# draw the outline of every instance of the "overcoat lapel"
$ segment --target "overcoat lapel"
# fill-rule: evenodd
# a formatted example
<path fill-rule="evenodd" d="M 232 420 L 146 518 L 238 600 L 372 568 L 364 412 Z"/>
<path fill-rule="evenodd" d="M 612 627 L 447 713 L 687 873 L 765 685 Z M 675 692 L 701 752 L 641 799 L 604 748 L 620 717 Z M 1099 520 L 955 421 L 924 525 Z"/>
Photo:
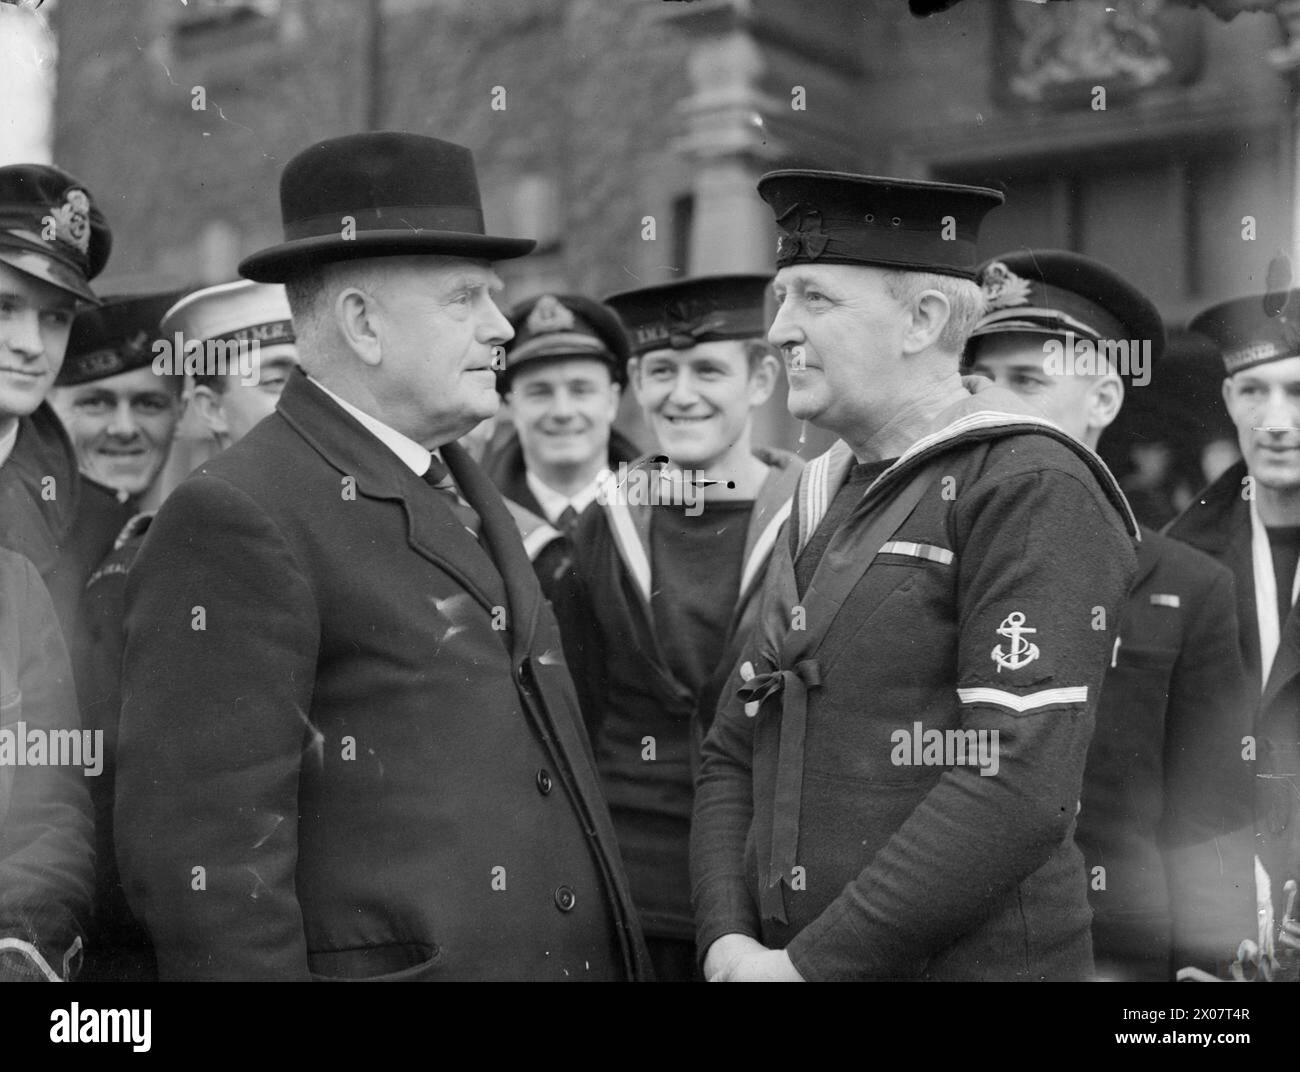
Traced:
<path fill-rule="evenodd" d="M 429 487 L 346 411 L 315 386 L 305 374 L 295 373 L 285 388 L 278 406 L 279 413 L 342 477 L 354 478 L 357 493 L 371 499 L 401 502 L 407 515 L 409 546 L 457 580 L 469 595 L 489 611 L 505 603 L 506 593 L 502 580 L 486 551 L 463 526 L 443 494 Z"/>

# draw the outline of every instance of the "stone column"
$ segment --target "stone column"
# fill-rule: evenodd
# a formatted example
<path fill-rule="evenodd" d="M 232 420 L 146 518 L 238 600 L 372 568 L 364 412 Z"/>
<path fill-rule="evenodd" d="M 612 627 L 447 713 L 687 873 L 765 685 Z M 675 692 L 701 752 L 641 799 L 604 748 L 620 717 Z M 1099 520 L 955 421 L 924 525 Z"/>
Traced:
<path fill-rule="evenodd" d="M 51 162 L 53 121 L 54 78 L 57 47 L 44 13 L 30 3 L 19 4 L 0 4 L 0 165 Z"/>
<path fill-rule="evenodd" d="M 1288 188 L 1291 206 L 1291 243 L 1289 249 L 1292 264 L 1293 286 L 1300 285 L 1300 0 L 1278 0 L 1276 12 L 1284 37 L 1283 45 L 1269 54 L 1269 62 L 1278 73 L 1286 77 L 1289 86 L 1291 113 L 1286 145 L 1290 161 L 1289 184 Z"/>

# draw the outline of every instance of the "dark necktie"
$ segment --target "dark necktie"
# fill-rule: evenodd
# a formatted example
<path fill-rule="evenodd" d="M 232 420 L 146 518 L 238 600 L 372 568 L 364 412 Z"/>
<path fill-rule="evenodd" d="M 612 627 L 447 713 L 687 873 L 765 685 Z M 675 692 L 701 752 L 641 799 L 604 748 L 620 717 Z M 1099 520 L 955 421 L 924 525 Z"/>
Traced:
<path fill-rule="evenodd" d="M 461 523 L 478 539 L 480 531 L 480 519 L 475 510 L 462 500 L 456 489 L 448 468 L 437 456 L 431 454 L 429 467 L 422 476 L 423 480 L 446 497 L 448 505 Z"/>
<path fill-rule="evenodd" d="M 571 504 L 565 507 L 556 520 L 555 526 L 565 537 L 571 537 L 576 526 L 580 515 Z"/>

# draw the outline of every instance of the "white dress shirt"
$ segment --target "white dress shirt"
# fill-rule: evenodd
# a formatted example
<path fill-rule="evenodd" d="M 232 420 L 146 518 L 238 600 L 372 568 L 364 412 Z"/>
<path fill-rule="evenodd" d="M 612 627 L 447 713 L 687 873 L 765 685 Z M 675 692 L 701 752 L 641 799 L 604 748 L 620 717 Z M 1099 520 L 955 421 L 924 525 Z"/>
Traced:
<path fill-rule="evenodd" d="M 313 378 L 312 383 L 337 403 L 385 445 L 417 476 L 423 476 L 429 468 L 434 454 L 415 441 L 355 406 L 326 387 L 318 380 Z"/>
<path fill-rule="evenodd" d="M 3 465 L 11 454 L 15 446 L 19 428 L 19 421 L 15 420 L 11 429 L 9 432 L 0 437 L 0 465 Z"/>
<path fill-rule="evenodd" d="M 556 491 L 545 484 L 530 471 L 525 472 L 526 484 L 541 507 L 549 523 L 555 525 L 565 509 L 571 505 L 577 514 L 581 514 L 596 498 L 600 485 L 610 474 L 609 469 L 602 469 L 593 481 L 571 497 Z"/>

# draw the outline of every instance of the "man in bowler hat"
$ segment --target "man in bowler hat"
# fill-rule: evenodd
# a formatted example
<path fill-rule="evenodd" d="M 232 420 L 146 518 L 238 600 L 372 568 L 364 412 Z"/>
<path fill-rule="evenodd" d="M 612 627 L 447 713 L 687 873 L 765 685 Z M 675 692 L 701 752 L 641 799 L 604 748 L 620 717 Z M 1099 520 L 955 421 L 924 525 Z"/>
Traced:
<path fill-rule="evenodd" d="M 280 183 L 285 242 L 245 259 L 242 275 L 287 286 L 303 371 L 293 373 L 274 414 L 175 489 L 152 525 L 129 578 L 117 808 L 118 853 L 128 900 L 151 934 L 162 979 L 638 979 L 646 973 L 644 948 L 554 623 L 502 498 L 455 440 L 498 408 L 493 354 L 512 334 L 492 295 L 500 285 L 490 261 L 527 254 L 534 243 L 486 233 L 470 151 L 441 140 L 400 133 L 371 133 L 321 141 L 289 161 Z"/>
<path fill-rule="evenodd" d="M 1126 599 L 1096 713 L 1096 729 L 1088 752 L 1077 838 L 1087 864 L 1095 964 L 1101 979 L 1167 981 L 1185 967 L 1225 976 L 1241 942 L 1256 934 L 1252 818 L 1253 764 L 1243 757 L 1243 741 L 1252 731 L 1252 704 L 1238 648 L 1232 573 L 1208 556 L 1143 526 L 1135 581 Z M 1121 410 L 1127 382 L 1150 383 L 1150 363 L 1159 361 L 1166 336 L 1157 310 L 1146 296 L 1104 264 L 1070 251 L 1025 249 L 995 257 L 979 268 L 987 307 L 966 348 L 970 368 L 1025 399 L 1092 450 Z"/>
<path fill-rule="evenodd" d="M 1135 524 L 1109 471 L 1085 448 L 993 384 L 975 393 L 959 376 L 959 355 L 982 306 L 974 277 L 977 227 L 1002 196 L 982 188 L 811 171 L 781 171 L 758 183 L 781 228 L 774 289 L 780 307 L 767 337 L 786 354 L 791 414 L 838 433 L 839 441 L 802 471 L 787 530 L 774 549 L 753 634 L 704 743 L 690 848 L 698 943 L 709 979 L 861 979 L 1022 980 L 1087 978 L 1092 967 L 1084 868 L 1073 838 L 1086 751 L 1117 612 L 1134 569 Z"/>

